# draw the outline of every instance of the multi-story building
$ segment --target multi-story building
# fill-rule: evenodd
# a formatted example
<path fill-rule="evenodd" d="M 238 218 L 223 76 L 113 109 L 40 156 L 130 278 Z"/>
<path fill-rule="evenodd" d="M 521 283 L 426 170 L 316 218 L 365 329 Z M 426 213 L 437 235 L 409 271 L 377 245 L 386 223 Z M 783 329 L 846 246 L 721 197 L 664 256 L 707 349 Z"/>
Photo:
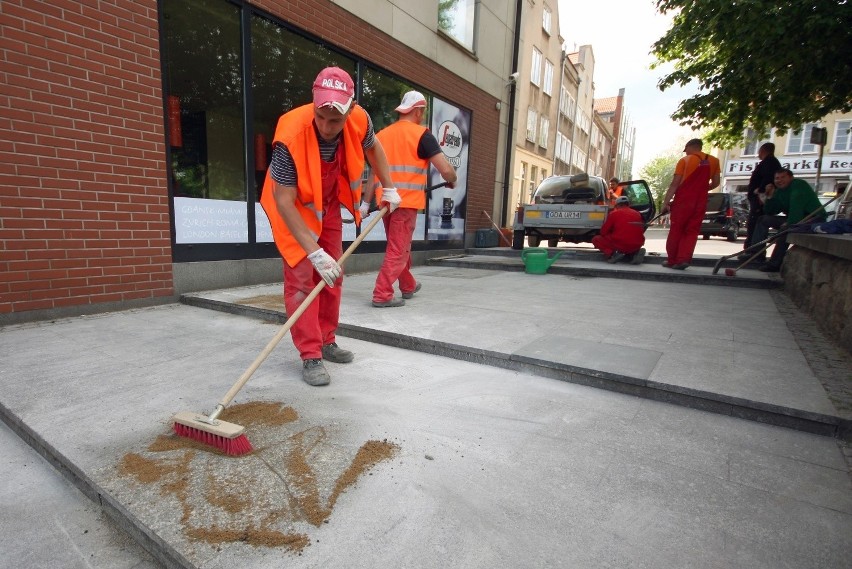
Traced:
<path fill-rule="evenodd" d="M 579 81 L 574 123 L 570 138 L 572 142 L 573 150 L 571 159 L 572 173 L 587 172 L 590 167 L 589 155 L 592 151 L 592 139 L 594 120 L 594 100 L 595 90 L 593 81 L 595 64 L 594 53 L 591 45 L 581 45 L 577 51 L 568 54 L 568 59 L 577 70 Z"/>
<path fill-rule="evenodd" d="M 594 112 L 590 138 L 590 142 L 588 156 L 588 164 L 586 170 L 588 174 L 602 177 L 606 176 L 609 167 L 613 136 L 610 123 L 606 121 L 596 112 Z"/>
<path fill-rule="evenodd" d="M 613 133 L 613 142 L 606 171 L 606 178 L 616 177 L 622 180 L 632 179 L 633 153 L 635 142 L 635 129 L 630 122 L 628 113 L 624 103 L 625 97 L 625 88 L 620 88 L 617 96 L 604 98 L 595 100 L 595 111 L 606 121 L 611 124 Z"/>
<path fill-rule="evenodd" d="M 776 147 L 775 154 L 783 166 L 790 169 L 796 177 L 804 179 L 822 194 L 833 194 L 846 186 L 852 174 L 852 113 L 831 113 L 817 123 L 803 124 L 798 130 L 788 131 L 783 137 L 774 131 L 761 140 L 752 132 L 747 132 L 745 138 L 748 142 L 745 146 L 718 153 L 723 169 L 723 192 L 746 192 L 751 173 L 758 160 L 758 148 L 765 142 L 773 142 Z M 811 142 L 812 131 L 817 128 L 827 128 L 826 144 L 822 145 Z"/>
<path fill-rule="evenodd" d="M 559 101 L 559 109 L 557 121 L 554 155 L 553 173 L 559 175 L 576 173 L 580 170 L 572 165 L 573 139 L 577 116 L 577 101 L 580 84 L 580 76 L 578 70 L 570 60 L 567 51 L 562 51 L 560 77 L 561 89 Z"/>
<path fill-rule="evenodd" d="M 508 226 L 517 203 L 527 203 L 538 184 L 553 172 L 554 154 L 556 145 L 562 75 L 562 40 L 558 27 L 558 5 L 556 1 L 527 1 L 522 23 L 521 45 L 517 76 L 517 105 L 519 120 L 513 159 L 515 175 L 504 223 Z"/>
<path fill-rule="evenodd" d="M 319 70 L 332 64 L 346 69 L 355 79 L 357 100 L 371 115 L 377 130 L 396 118 L 393 110 L 405 90 L 415 88 L 428 96 L 432 125 L 460 173 L 457 187 L 434 192 L 413 245 L 416 253 L 461 247 L 473 242 L 476 229 L 490 225 L 481 212 L 494 211 L 508 182 L 504 178 L 515 116 L 507 83 L 517 51 L 516 29 L 525 1 L 463 0 L 449 3 L 432 0 L 302 0 L 4 0 L 0 5 L 0 84 L 0 236 L 0 323 L 102 311 L 169 301 L 180 292 L 281 280 L 281 261 L 259 201 L 277 119 L 282 112 L 311 101 L 311 85 Z M 381 253 L 384 241 L 369 239 L 350 259 L 349 268 Z M 552 149 L 553 132 L 544 137 L 538 123 L 536 138 Z M 343 240 L 354 240 L 354 225 L 347 225 Z"/>

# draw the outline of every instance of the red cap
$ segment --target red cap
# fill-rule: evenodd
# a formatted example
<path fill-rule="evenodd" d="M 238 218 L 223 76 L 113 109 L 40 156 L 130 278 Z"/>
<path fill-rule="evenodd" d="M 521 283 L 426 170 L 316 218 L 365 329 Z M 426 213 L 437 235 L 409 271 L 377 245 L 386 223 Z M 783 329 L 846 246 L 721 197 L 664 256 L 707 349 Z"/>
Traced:
<path fill-rule="evenodd" d="M 337 67 L 329 67 L 322 70 L 318 75 L 313 85 L 313 101 L 316 108 L 329 106 L 344 114 L 348 111 L 354 96 L 354 83 L 350 75 L 342 69 Z"/>

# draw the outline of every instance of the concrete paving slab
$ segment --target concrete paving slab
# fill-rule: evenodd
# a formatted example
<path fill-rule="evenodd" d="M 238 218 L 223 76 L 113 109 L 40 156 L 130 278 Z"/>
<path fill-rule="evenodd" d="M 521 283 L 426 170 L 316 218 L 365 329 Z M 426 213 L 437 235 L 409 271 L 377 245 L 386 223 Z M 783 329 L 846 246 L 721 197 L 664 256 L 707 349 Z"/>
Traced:
<path fill-rule="evenodd" d="M 0 567 L 21 569 L 28 568 L 103 569 L 156 569 L 162 566 L 135 542 L 96 504 L 75 487 L 49 463 L 4 423 L 0 422 L 0 492 L 0 551 Z"/>
<path fill-rule="evenodd" d="M 209 409 L 278 329 L 260 320 L 179 305 L 152 308 L 0 329 L 0 397 L 6 413 L 64 460 L 105 508 L 143 539 L 165 565 L 187 567 L 526 567 L 811 567 L 842 566 L 852 553 L 852 515 L 845 505 L 852 490 L 842 453 L 833 439 L 477 364 L 346 338 L 340 343 L 356 352 L 355 363 L 329 366 L 334 381 L 326 388 L 311 388 L 300 381 L 298 357 L 289 339 L 280 344 L 239 395 L 233 409 L 251 402 L 273 404 L 290 414 L 282 424 L 258 423 L 248 428 L 257 452 L 242 458 L 228 458 L 198 447 L 166 444 L 171 414 L 183 408 Z M 336 495 L 338 485 L 369 441 L 393 444 L 393 456 L 376 461 Z M 30 344 L 48 345 L 55 356 L 34 364 Z M 33 376 L 44 382 L 34 393 L 27 388 Z M 303 539 L 301 550 L 282 539 Z M 85 364 L 67 365 L 82 353 Z"/>
<path fill-rule="evenodd" d="M 648 379 L 663 353 L 615 343 L 585 340 L 572 337 L 555 335 L 544 337 L 518 349 L 512 354 L 536 360 L 543 360 L 580 368 L 584 370 L 596 370 L 601 372 L 636 378 Z"/>
<path fill-rule="evenodd" d="M 832 432 L 852 418 L 852 414 L 837 409 L 804 358 L 783 314 L 779 312 L 770 290 L 686 285 L 676 282 L 650 282 L 562 275 L 528 275 L 521 272 L 436 266 L 418 267 L 413 271 L 424 288 L 401 309 L 376 309 L 369 305 L 375 274 L 348 275 L 345 287 L 340 334 L 466 359 L 472 358 L 512 368 L 538 360 L 539 352 L 549 352 L 550 366 L 540 372 L 555 378 L 559 369 L 568 374 L 563 379 L 679 403 L 793 427 Z M 281 294 L 281 284 L 192 294 L 189 301 L 239 302 L 249 297 L 274 302 Z M 618 346 L 635 351 L 636 369 L 625 368 L 619 355 L 594 362 L 591 354 L 608 352 Z M 589 349 L 575 350 L 560 346 L 558 339 L 566 337 L 581 339 Z"/>

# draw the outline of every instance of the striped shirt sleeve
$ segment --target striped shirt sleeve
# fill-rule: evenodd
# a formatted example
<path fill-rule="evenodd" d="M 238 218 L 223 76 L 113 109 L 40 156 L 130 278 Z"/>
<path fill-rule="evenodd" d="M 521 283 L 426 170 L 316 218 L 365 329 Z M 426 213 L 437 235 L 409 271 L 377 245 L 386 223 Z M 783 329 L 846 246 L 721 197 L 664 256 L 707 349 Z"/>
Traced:
<path fill-rule="evenodd" d="M 273 180 L 286 187 L 296 187 L 298 182 L 298 175 L 292 155 L 283 143 L 278 142 L 273 145 L 272 158 L 270 165 L 270 174 Z M 320 156 L 322 160 L 329 162 L 333 160 L 340 140 L 340 137 L 330 143 L 319 139 Z M 365 135 L 362 141 L 362 148 L 366 151 L 375 146 L 375 133 L 371 118 L 367 115 L 368 123 Z"/>

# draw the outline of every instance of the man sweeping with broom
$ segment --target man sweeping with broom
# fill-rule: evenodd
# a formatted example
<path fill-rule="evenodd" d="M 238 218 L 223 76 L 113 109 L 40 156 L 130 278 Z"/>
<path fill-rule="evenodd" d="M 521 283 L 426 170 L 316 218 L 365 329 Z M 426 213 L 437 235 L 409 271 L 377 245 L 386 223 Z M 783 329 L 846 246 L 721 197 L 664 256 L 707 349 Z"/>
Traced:
<path fill-rule="evenodd" d="M 261 197 L 261 203 L 270 221 L 276 244 L 284 259 L 284 297 L 288 320 L 208 415 L 185 410 L 173 416 L 175 433 L 211 446 L 231 456 L 245 455 L 254 449 L 244 433 L 246 427 L 219 419 L 220 414 L 289 330 L 303 361 L 303 380 L 311 386 L 327 385 L 331 381 L 321 359 L 345 364 L 355 359 L 352 353 L 337 346 L 335 336 L 339 318 L 343 263 L 381 218 L 399 205 L 400 199 L 391 183 L 387 160 L 380 143 L 375 138 L 370 117 L 354 100 L 354 83 L 347 72 L 332 66 L 321 71 L 313 84 L 313 103 L 296 108 L 280 117 L 275 133 L 273 156 Z M 342 220 L 340 208 L 345 207 L 361 221 L 355 205 L 360 203 L 361 176 L 366 156 L 385 188 L 380 215 L 342 252 Z"/>
<path fill-rule="evenodd" d="M 272 158 L 261 197 L 261 204 L 269 218 L 275 242 L 283 258 L 284 301 L 287 314 L 291 316 L 322 278 L 327 285 L 291 327 L 291 336 L 303 362 L 302 379 L 311 386 L 327 385 L 331 381 L 322 360 L 345 364 L 354 360 L 354 353 L 339 347 L 335 338 L 342 295 L 342 269 L 338 262 L 342 253 L 342 227 L 341 206 L 346 207 L 360 225 L 361 181 L 366 157 L 383 187 L 382 201 L 393 211 L 401 201 L 391 180 L 387 159 L 381 144 L 376 138 L 370 117 L 354 100 L 354 83 L 348 72 L 336 67 L 329 67 L 320 72 L 313 85 L 313 102 L 287 112 L 280 118 L 274 135 Z M 367 202 L 373 197 L 369 184 L 364 197 Z"/>

